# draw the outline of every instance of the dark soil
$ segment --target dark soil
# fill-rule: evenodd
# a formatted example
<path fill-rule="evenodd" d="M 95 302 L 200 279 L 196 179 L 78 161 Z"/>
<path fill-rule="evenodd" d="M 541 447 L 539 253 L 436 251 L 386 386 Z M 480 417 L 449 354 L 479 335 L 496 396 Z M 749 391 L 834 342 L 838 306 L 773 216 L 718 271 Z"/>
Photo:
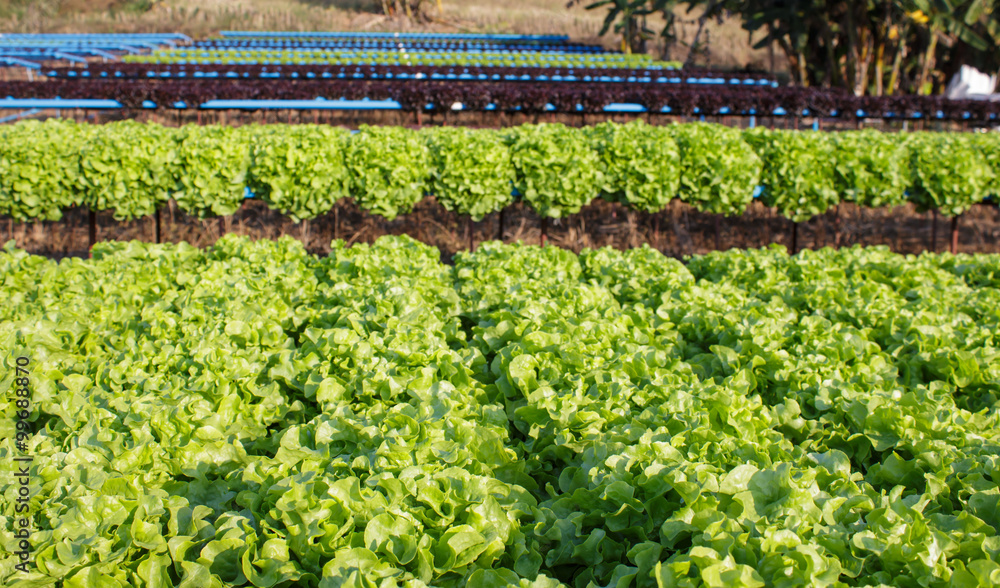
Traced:
<path fill-rule="evenodd" d="M 677 257 L 719 249 L 761 247 L 775 242 L 792 249 L 793 224 L 756 201 L 742 217 L 728 218 L 699 212 L 675 199 L 663 212 L 651 216 L 598 200 L 574 216 L 548 222 L 547 241 L 573 251 L 604 246 L 627 248 L 647 243 L 670 256 Z M 335 237 L 350 243 L 370 242 L 385 234 L 406 234 L 439 248 L 445 262 L 457 251 L 469 248 L 468 220 L 446 210 L 429 197 L 408 214 L 389 222 L 360 210 L 350 201 L 341 202 L 335 210 L 309 222 L 296 224 L 260 201 L 248 200 L 240 211 L 230 217 L 202 221 L 186 215 L 171 203 L 161 211 L 161 240 L 172 242 L 184 241 L 200 247 L 211 245 L 223 232 L 272 239 L 288 234 L 303 241 L 312 253 L 327 254 Z M 884 245 L 899 253 L 918 253 L 929 250 L 945 251 L 949 249 L 951 222 L 943 216 L 937 219 L 936 245 L 932 245 L 933 217 L 930 213 L 918 214 L 911 205 L 890 209 L 865 209 L 842 203 L 839 208 L 798 226 L 797 248 L 817 249 L 825 246 Z M 3 240 L 14 238 L 19 248 L 55 258 L 89 255 L 88 212 L 80 207 L 67 211 L 62 221 L 21 224 L 0 216 L 0 234 Z M 958 219 L 958 252 L 1000 252 L 1000 211 L 996 206 L 978 205 Z M 96 240 L 155 240 L 155 216 L 131 222 L 116 222 L 109 212 L 96 214 Z M 537 244 L 541 239 L 541 220 L 526 206 L 518 204 L 505 210 L 503 240 Z M 471 226 L 473 243 L 498 239 L 499 215 L 494 214 Z"/>

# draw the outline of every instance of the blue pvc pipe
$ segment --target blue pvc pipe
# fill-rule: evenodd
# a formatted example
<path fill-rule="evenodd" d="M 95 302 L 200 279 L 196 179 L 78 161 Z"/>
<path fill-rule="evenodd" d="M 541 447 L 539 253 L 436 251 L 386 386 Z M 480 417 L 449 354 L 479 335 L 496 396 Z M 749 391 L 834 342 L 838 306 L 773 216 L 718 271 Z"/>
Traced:
<path fill-rule="evenodd" d="M 31 69 L 41 69 L 41 65 L 32 61 L 11 57 L 6 57 L 0 56 L 0 63 L 11 66 L 18 67 L 23 67 Z"/>
<path fill-rule="evenodd" d="M 46 109 L 59 109 L 70 108 L 93 109 L 117 109 L 122 108 L 122 104 L 114 100 L 100 99 L 23 99 L 5 98 L 0 100 L 0 109 L 29 109 L 33 108 Z"/>
<path fill-rule="evenodd" d="M 639 113 L 648 111 L 645 107 L 639 104 L 623 103 L 612 103 L 607 105 L 603 108 L 604 112 L 615 113 Z"/>
<path fill-rule="evenodd" d="M 190 37 L 179 33 L 148 33 L 126 34 L 32 34 L 28 33 L 16 34 L 3 34 L 0 40 L 7 41 L 11 40 L 18 41 L 59 41 L 82 42 L 97 42 L 113 40 L 156 40 L 191 41 Z"/>
<path fill-rule="evenodd" d="M 85 58 L 70 54 L 57 51 L 45 52 L 35 52 L 17 51 L 0 49 L 0 57 L 7 57 L 27 60 L 34 59 L 47 61 L 56 60 L 73 61 L 83 63 L 88 63 Z"/>
<path fill-rule="evenodd" d="M 337 110 L 398 110 L 402 108 L 399 102 L 392 100 L 330 100 L 319 99 L 315 100 L 213 100 L 200 105 L 201 109 L 240 109 L 244 110 L 271 109 L 314 109 Z"/>
<path fill-rule="evenodd" d="M 0 123 L 5 123 L 10 122 L 39 113 L 42 110 L 35 108 L 23 112 L 8 116 L 0 118 Z"/>

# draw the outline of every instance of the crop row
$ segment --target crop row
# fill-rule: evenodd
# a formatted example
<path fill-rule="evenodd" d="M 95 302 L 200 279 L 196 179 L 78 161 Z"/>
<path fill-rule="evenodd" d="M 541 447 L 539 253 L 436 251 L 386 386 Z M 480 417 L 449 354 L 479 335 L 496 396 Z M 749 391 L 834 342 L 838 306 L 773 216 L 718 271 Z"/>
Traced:
<path fill-rule="evenodd" d="M 363 209 L 392 220 L 431 193 L 445 207 L 478 220 L 521 199 L 544 218 L 572 215 L 598 196 L 648 213 L 662 210 L 675 196 L 704 212 L 740 216 L 762 186 L 762 201 L 793 221 L 806 220 L 845 200 L 871 207 L 894 206 L 911 199 L 922 210 L 935 209 L 951 217 L 1000 192 L 1000 137 L 984 134 L 775 131 L 760 128 L 744 131 L 704 122 L 656 127 L 638 121 L 623 125 L 610 122 L 580 129 L 554 124 L 527 125 L 505 129 L 364 127 L 354 135 L 341 128 L 317 125 L 188 126 L 175 128 L 127 121 L 95 126 L 51 119 L 45 122 L 27 121 L 4 127 L 0 140 L 0 212 L 20 221 L 60 219 L 62 209 L 81 204 L 95 211 L 112 210 L 118 220 L 148 216 L 172 197 L 185 212 L 198 217 L 232 214 L 241 206 L 247 187 L 274 208 L 298 221 L 330 212 L 338 200 L 349 196 Z"/>
<path fill-rule="evenodd" d="M 650 249 L 569 251 L 489 242 L 445 266 L 438 251 L 405 237 L 384 237 L 371 246 L 335 242 L 329 255 L 312 256 L 294 239 L 252 241 L 227 235 L 210 248 L 111 242 L 96 245 L 92 259 L 54 261 L 8 247 L 0 253 L 0 343 L 8 381 L 28 394 L 0 396 L 0 418 L 12 424 L 24 410 L 27 429 L 0 436 L 0 454 L 30 456 L 31 491 L 23 510 L 32 549 L 30 574 L 17 572 L 14 549 L 0 551 L 0 584 L 13 588 L 79 586 L 482 588 L 879 586 L 944 588 L 1000 586 L 1000 392 L 1000 260 L 995 256 L 896 256 L 884 248 L 825 250 L 790 256 L 780 249 L 718 253 L 678 262 Z M 13 512 L 20 464 L 6 460 L 0 503 Z M 0 543 L 18 543 L 14 523 L 0 527 Z"/>
<path fill-rule="evenodd" d="M 196 64 L 200 63 L 289 64 L 411 65 L 495 66 L 530 67 L 625 67 L 680 68 L 680 63 L 655 61 L 648 54 L 585 54 L 575 53 L 476 51 L 472 52 L 456 51 L 393 50 L 347 49 L 256 49 L 246 48 L 224 49 L 195 49 L 181 48 L 155 51 L 147 55 L 130 55 L 123 58 L 126 63 Z"/>
<path fill-rule="evenodd" d="M 111 63 L 91 63 L 86 68 L 74 67 L 61 67 L 48 70 L 48 76 L 58 78 L 145 78 L 169 75 L 173 76 L 203 74 L 227 74 L 231 72 L 242 78 L 279 78 L 288 79 L 341 77 L 346 76 L 352 79 L 382 79 L 395 77 L 440 74 L 452 74 L 462 80 L 476 79 L 483 75 L 489 80 L 527 77 L 537 82 L 540 75 L 552 80 L 570 81 L 588 76 L 596 79 L 606 78 L 630 81 L 644 80 L 683 83 L 705 79 L 716 80 L 720 83 L 754 81 L 761 83 L 771 79 L 767 74 L 746 72 L 727 72 L 698 68 L 688 68 L 665 71 L 639 67 L 635 68 L 606 67 L 595 73 L 587 67 L 450 67 L 406 65 L 329 66 L 301 65 L 297 64 L 273 66 L 234 64 L 228 65 L 203 64 L 188 66 L 164 64 Z"/>
<path fill-rule="evenodd" d="M 1000 101 L 976 100 L 950 100 L 940 96 L 907 96 L 859 97 L 847 92 L 813 88 L 765 88 L 668 84 L 624 84 L 561 82 L 557 84 L 538 82 L 435 80 L 286 80 L 189 79 L 185 80 L 56 79 L 38 82 L 14 81 L 0 82 L 0 95 L 18 98 L 112 99 L 128 108 L 141 108 L 146 100 L 164 108 L 180 103 L 192 108 L 213 100 L 280 100 L 347 99 L 396 100 L 404 111 L 422 111 L 431 106 L 439 110 L 449 110 L 454 103 L 462 103 L 465 109 L 477 111 L 487 109 L 533 113 L 552 111 L 572 113 L 603 113 L 606 106 L 622 103 L 636 104 L 653 113 L 667 112 L 675 116 L 744 114 L 770 115 L 779 108 L 794 116 L 804 113 L 813 116 L 853 119 L 857 116 L 965 120 L 983 123 L 1000 116 Z"/>
<path fill-rule="evenodd" d="M 195 41 L 185 47 L 198 49 L 211 48 L 233 49 L 242 48 L 267 49 L 306 48 L 343 48 L 385 50 L 413 49 L 428 51 L 553 51 L 567 53 L 594 53 L 603 54 L 611 53 L 602 46 L 563 42 L 530 43 L 513 41 L 453 41 L 404 39 L 385 40 L 311 39 L 306 40 L 294 39 L 250 39 L 238 40 L 230 39 L 211 39 Z"/>

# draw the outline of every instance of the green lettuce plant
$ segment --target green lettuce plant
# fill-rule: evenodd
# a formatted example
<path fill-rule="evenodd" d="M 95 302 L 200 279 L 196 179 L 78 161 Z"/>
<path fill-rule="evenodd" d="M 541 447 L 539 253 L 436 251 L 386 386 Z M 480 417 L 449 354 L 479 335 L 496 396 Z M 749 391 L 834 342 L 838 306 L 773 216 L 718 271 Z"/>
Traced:
<path fill-rule="evenodd" d="M 688 124 L 674 124 L 667 128 L 677 143 L 680 153 L 679 199 L 701 211 L 730 216 L 742 214 L 751 201 L 761 175 L 761 160 L 744 140 L 738 130 L 710 123 L 692 123 Z"/>
<path fill-rule="evenodd" d="M 909 139 L 913 188 L 912 199 L 919 211 L 935 209 L 949 218 L 961 214 L 989 195 L 989 188 L 993 181 L 993 172 L 973 136 L 959 133 L 918 132 Z"/>
<path fill-rule="evenodd" d="M 242 127 L 186 125 L 178 136 L 177 157 L 180 168 L 178 180 L 178 191 L 173 195 L 179 207 L 187 213 L 198 218 L 230 215 L 239 209 L 244 199 L 251 159 L 251 142 L 254 135 L 259 132 L 255 126 Z"/>
<path fill-rule="evenodd" d="M 995 199 L 1000 198 L 1000 133 L 994 132 L 986 132 L 975 135 L 973 142 L 975 148 L 983 159 L 985 164 L 989 170 L 988 178 L 989 180 L 986 187 L 987 195 Z"/>
<path fill-rule="evenodd" d="M 113 210 L 115 220 L 131 220 L 151 215 L 177 190 L 179 170 L 178 163 L 177 130 L 152 123 L 140 123 L 130 120 L 110 123 L 98 128 L 82 146 L 79 159 L 83 188 L 83 204 L 95 211 Z"/>
<path fill-rule="evenodd" d="M 592 148 L 583 131 L 554 123 L 543 123 L 535 125 L 523 125 L 508 131 L 513 164 L 516 171 L 515 185 L 523 200 L 540 216 L 558 218 L 576 213 L 597 196 L 603 181 L 598 153 Z"/>
<path fill-rule="evenodd" d="M 430 149 L 431 167 L 430 189 L 438 201 L 448 210 L 471 216 L 473 220 L 480 221 L 485 215 L 499 211 L 513 202 L 512 185 L 515 175 L 509 148 L 498 131 L 490 129 L 472 129 L 449 127 L 431 127 L 421 131 Z"/>
<path fill-rule="evenodd" d="M 22 222 L 40 220 L 56 221 L 62 218 L 62 209 L 80 204 L 85 186 L 80 167 L 80 149 L 96 127 L 57 119 L 49 119 L 43 122 L 31 120 L 4 126 L 0 132 L 0 213 Z"/>
<path fill-rule="evenodd" d="M 761 182 L 764 188 L 762 199 L 765 205 L 775 207 L 782 216 L 797 222 L 802 222 L 824 213 L 839 201 L 835 180 L 834 145 L 826 133 L 771 130 L 759 127 L 744 133 L 745 139 L 754 149 L 762 160 Z"/>
<path fill-rule="evenodd" d="M 638 119 L 624 125 L 608 121 L 585 129 L 586 134 L 599 155 L 603 174 L 602 197 L 610 201 L 622 203 L 634 209 L 652 213 L 663 209 L 678 193 L 681 163 L 677 144 L 669 130 L 663 127 L 651 126 Z"/>
<path fill-rule="evenodd" d="M 345 154 L 345 163 L 351 178 L 351 194 L 361 208 L 390 220 L 401 214 L 409 212 L 425 195 L 430 171 L 430 151 L 415 131 L 397 127 L 363 126 L 349 140 Z"/>
<path fill-rule="evenodd" d="M 834 146 L 834 183 L 840 199 L 871 208 L 898 206 L 906 202 L 906 191 L 910 184 L 910 155 L 908 146 L 902 135 L 869 130 L 834 132 L 830 137 Z"/>
<path fill-rule="evenodd" d="M 249 183 L 252 191 L 272 207 L 289 216 L 296 222 L 317 217 L 331 210 L 336 202 L 348 194 L 350 181 L 344 159 L 349 133 L 341 128 L 315 125 L 292 125 L 268 128 L 269 132 L 258 132 L 252 147 Z"/>

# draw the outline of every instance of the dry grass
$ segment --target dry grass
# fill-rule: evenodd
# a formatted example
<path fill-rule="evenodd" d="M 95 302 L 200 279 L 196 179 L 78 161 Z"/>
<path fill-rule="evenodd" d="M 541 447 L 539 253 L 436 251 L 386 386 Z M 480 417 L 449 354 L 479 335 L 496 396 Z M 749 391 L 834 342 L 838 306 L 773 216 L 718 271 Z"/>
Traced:
<path fill-rule="evenodd" d="M 588 11 L 579 6 L 567 10 L 565 0 L 442 0 L 444 11 L 430 22 L 417 23 L 403 18 L 387 18 L 372 12 L 374 0 L 162 0 L 146 13 L 133 10 L 134 0 L 0 0 L 0 30 L 8 32 L 49 33 L 90 32 L 94 33 L 176 31 L 201 39 L 226 29 L 315 31 L 326 30 L 485 32 L 531 34 L 565 34 L 578 41 L 602 44 L 612 49 L 619 45 L 612 33 L 599 37 L 604 10 Z M 695 59 L 697 64 L 724 68 L 767 67 L 766 51 L 752 49 L 746 34 L 735 20 L 707 24 L 708 53 Z M 681 40 L 690 44 L 697 28 L 696 15 L 678 13 L 685 24 L 680 25 Z M 687 50 L 679 45 L 671 57 L 682 60 L 687 57 Z M 657 32 L 663 24 L 652 18 L 648 25 Z M 660 47 L 654 42 L 651 50 L 659 54 Z"/>

